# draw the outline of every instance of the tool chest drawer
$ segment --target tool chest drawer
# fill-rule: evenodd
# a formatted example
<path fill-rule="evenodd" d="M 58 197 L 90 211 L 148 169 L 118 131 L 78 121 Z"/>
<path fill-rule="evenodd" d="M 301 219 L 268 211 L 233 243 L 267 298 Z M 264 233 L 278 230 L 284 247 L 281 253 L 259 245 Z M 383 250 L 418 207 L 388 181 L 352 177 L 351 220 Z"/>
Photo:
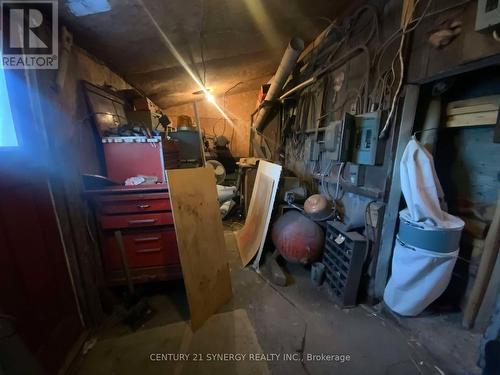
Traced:
<path fill-rule="evenodd" d="M 158 213 L 139 214 L 123 215 L 99 215 L 99 221 L 101 228 L 106 230 L 111 229 L 121 229 L 136 228 L 167 225 L 173 225 L 173 218 L 171 212 L 162 212 Z"/>
<path fill-rule="evenodd" d="M 102 214 L 115 215 L 113 214 L 135 213 L 152 212 L 167 211 L 171 211 L 170 199 L 168 193 L 159 193 L 155 194 L 135 194 L 115 196 L 104 196 L 100 197 L 96 200 L 98 211 Z"/>
<path fill-rule="evenodd" d="M 100 255 L 102 259 L 105 271 L 105 275 L 108 285 L 122 285 L 127 283 L 126 274 L 122 259 L 122 253 L 117 237 L 121 236 L 123 247 L 123 254 L 126 260 L 128 271 L 134 283 L 138 283 L 181 279 L 182 275 L 168 188 L 166 184 L 157 184 L 141 186 L 110 186 L 86 191 L 93 208 L 99 231 L 100 247 Z"/>
<path fill-rule="evenodd" d="M 174 227 L 169 228 L 162 228 L 159 230 L 151 230 L 127 231 L 122 233 L 124 245 L 127 257 L 129 268 L 135 268 L 160 266 L 170 264 L 177 264 L 180 262 L 178 252 Z M 110 270 L 122 269 L 122 264 L 120 250 L 114 232 L 108 232 L 104 234 L 104 253 L 103 255 L 106 267 Z"/>

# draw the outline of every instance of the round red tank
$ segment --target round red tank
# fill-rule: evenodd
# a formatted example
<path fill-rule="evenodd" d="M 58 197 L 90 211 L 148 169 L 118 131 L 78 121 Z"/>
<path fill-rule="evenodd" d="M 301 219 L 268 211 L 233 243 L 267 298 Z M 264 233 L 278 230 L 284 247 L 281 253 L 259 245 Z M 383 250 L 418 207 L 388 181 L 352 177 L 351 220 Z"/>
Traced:
<path fill-rule="evenodd" d="M 283 257 L 290 262 L 307 264 L 318 260 L 322 252 L 324 243 L 324 234 L 322 228 L 316 223 L 297 211 L 293 210 L 287 212 L 276 221 L 272 229 L 272 239 L 275 246 Z"/>

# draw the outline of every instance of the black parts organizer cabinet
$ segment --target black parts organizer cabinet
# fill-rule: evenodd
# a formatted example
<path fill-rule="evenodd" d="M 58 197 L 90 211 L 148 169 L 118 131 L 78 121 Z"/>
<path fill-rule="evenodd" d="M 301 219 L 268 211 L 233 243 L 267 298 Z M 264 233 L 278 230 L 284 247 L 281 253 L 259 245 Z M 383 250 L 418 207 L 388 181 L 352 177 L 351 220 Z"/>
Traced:
<path fill-rule="evenodd" d="M 328 221 L 325 245 L 323 257 L 323 263 L 326 269 L 326 282 L 330 286 L 337 301 L 341 308 L 351 307 L 356 305 L 357 294 L 363 266 L 366 255 L 366 241 L 365 237 L 354 231 L 346 231 L 345 226 L 339 222 Z"/>

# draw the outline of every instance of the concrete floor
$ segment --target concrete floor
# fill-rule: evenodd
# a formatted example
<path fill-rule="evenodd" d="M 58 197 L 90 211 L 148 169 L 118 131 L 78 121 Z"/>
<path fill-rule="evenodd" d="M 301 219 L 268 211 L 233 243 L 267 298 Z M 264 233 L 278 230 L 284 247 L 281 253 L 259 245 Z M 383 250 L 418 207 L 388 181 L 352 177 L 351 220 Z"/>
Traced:
<path fill-rule="evenodd" d="M 465 330 L 462 326 L 462 313 L 457 312 L 453 313 L 440 314 L 410 318 L 395 317 L 397 323 L 422 345 L 431 352 L 437 363 L 440 368 L 446 370 L 446 374 L 463 375 L 480 375 L 482 371 L 476 364 L 479 346 L 482 334 Z"/>
<path fill-rule="evenodd" d="M 410 324 L 364 306 L 346 310 L 337 308 L 325 285 L 317 289 L 309 282 L 309 271 L 302 266 L 290 265 L 289 270 L 293 278 L 291 285 L 284 287 L 277 287 L 267 281 L 264 268 L 261 275 L 250 269 L 242 269 L 232 232 L 225 232 L 232 278 L 234 298 L 223 307 L 213 322 L 222 321 L 227 314 L 237 314 L 239 320 L 249 320 L 242 327 L 250 327 L 247 333 L 239 333 L 248 339 L 250 351 L 272 354 L 282 354 L 280 360 L 267 361 L 265 369 L 235 364 L 231 362 L 219 363 L 216 373 L 259 374 L 269 372 L 273 374 L 391 374 L 419 375 L 426 374 L 469 374 L 478 373 L 471 357 L 460 362 L 460 353 L 476 353 L 475 339 L 459 341 L 467 335 L 457 329 L 451 337 L 456 338 L 454 342 L 447 341 L 446 328 L 441 328 L 441 333 L 432 329 L 432 323 L 414 321 Z M 148 300 L 156 311 L 155 316 L 134 334 L 115 317 L 111 317 L 96 334 L 97 345 L 78 360 L 73 369 L 74 374 L 94 373 L 100 375 L 103 363 L 110 363 L 110 348 L 114 347 L 119 356 L 123 341 L 149 343 L 148 347 L 154 350 L 158 329 L 173 327 L 190 318 L 182 282 L 175 282 L 147 288 Z M 199 346 L 211 348 L 214 342 L 223 342 L 216 349 L 230 353 L 241 352 L 241 344 L 236 345 L 218 328 L 206 328 L 211 334 L 194 334 Z M 114 359 L 122 367 L 137 360 L 144 361 L 145 351 L 130 351 Z M 158 368 L 155 363 L 146 361 L 141 368 L 143 375 L 157 373 Z M 303 353 L 304 360 L 283 360 L 283 354 Z M 336 354 L 344 357 L 329 360 L 311 355 Z M 185 368 L 174 373 L 203 373 Z M 441 343 L 432 346 L 437 332 L 441 337 Z M 116 368 L 110 368 L 111 373 L 124 373 Z M 156 351 L 165 352 L 160 342 Z M 422 345 L 423 340 L 431 345 Z M 446 342 L 450 347 L 446 353 Z M 432 355 L 425 346 L 433 350 Z M 209 327 L 217 323 L 209 322 Z"/>

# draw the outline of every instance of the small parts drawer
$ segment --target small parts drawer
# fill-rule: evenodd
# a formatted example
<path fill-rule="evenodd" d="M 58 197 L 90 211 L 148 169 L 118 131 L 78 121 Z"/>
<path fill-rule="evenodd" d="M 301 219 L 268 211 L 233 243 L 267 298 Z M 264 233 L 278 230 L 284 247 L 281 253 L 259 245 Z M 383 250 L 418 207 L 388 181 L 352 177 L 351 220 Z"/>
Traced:
<path fill-rule="evenodd" d="M 173 224 L 172 212 L 162 212 L 160 213 L 137 214 L 127 215 L 99 215 L 99 221 L 102 229 L 116 229 L 149 227 L 154 226 L 169 225 Z"/>
<path fill-rule="evenodd" d="M 156 194 L 149 194 L 145 195 L 139 194 L 135 194 L 115 196 L 101 196 L 96 201 L 100 213 L 111 215 L 115 214 L 148 212 L 171 211 L 170 199 L 168 193 L 158 193 Z"/>
<path fill-rule="evenodd" d="M 175 232 L 173 228 L 165 230 L 157 231 L 131 231 L 122 233 L 124 245 L 127 256 L 129 267 L 132 268 L 162 266 L 170 264 L 177 264 L 180 262 L 177 248 Z M 113 231 L 105 234 L 104 242 L 105 240 L 104 253 L 105 263 L 109 270 L 122 270 L 121 254 Z"/>

